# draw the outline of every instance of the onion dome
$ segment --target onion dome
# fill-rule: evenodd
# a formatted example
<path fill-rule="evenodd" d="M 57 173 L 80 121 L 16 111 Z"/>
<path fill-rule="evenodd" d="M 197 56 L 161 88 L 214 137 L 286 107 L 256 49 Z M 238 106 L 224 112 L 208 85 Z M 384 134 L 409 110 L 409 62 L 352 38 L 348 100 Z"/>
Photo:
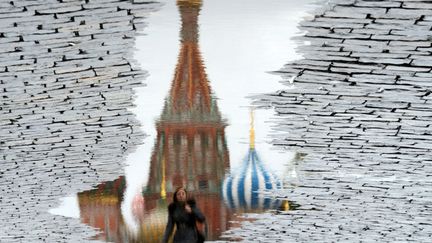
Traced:
<path fill-rule="evenodd" d="M 268 190 L 276 189 L 281 187 L 281 183 L 278 178 L 265 167 L 259 157 L 255 148 L 254 139 L 253 116 L 253 112 L 251 112 L 250 147 L 248 153 L 243 162 L 242 166 L 235 172 L 227 176 L 224 181 L 222 190 L 224 200 L 229 207 L 236 210 L 249 212 L 254 211 L 258 211 L 273 208 L 277 208 L 280 201 L 262 196 L 262 192 Z"/>

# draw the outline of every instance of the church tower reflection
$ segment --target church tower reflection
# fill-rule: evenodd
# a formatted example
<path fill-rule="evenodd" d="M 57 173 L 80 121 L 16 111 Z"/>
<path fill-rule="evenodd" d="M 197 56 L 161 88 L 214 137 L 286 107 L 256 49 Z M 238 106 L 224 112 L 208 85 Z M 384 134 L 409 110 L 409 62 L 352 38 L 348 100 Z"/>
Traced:
<path fill-rule="evenodd" d="M 229 156 L 225 138 L 225 131 L 226 123 L 222 118 L 207 77 L 199 48 L 198 18 L 202 4 L 200 0 L 178 0 L 177 4 L 181 17 L 181 48 L 173 80 L 161 114 L 156 123 L 157 136 L 150 161 L 149 179 L 141 194 L 135 196 L 131 206 L 135 220 L 138 224 L 138 229 L 133 233 L 129 231 L 121 213 L 121 203 L 125 189 L 125 178 L 121 177 L 114 181 L 99 185 L 97 189 L 79 193 L 79 201 L 82 221 L 103 231 L 96 239 L 118 242 L 160 242 L 167 222 L 167 207 L 171 200 L 174 190 L 180 186 L 185 186 L 190 194 L 194 196 L 200 208 L 206 216 L 208 227 L 208 240 L 218 239 L 222 232 L 228 229 L 229 223 L 229 215 L 221 195 L 222 185 L 226 170 L 229 170 Z"/>
<path fill-rule="evenodd" d="M 194 196 L 198 205 L 207 218 L 208 234 L 207 240 L 219 240 L 223 232 L 245 220 L 239 215 L 246 212 L 262 212 L 276 205 L 280 206 L 280 202 L 261 198 L 257 191 L 261 189 L 271 189 L 279 186 L 277 180 L 269 180 L 270 175 L 262 165 L 254 146 L 254 132 L 252 119 L 250 147 L 247 158 L 238 173 L 226 174 L 230 169 L 229 153 L 225 137 L 226 122 L 222 117 L 205 71 L 199 47 L 198 19 L 201 7 L 201 0 L 178 0 L 177 4 L 181 18 L 181 47 L 174 76 L 160 116 L 155 123 L 157 133 L 150 159 L 149 172 L 146 186 L 127 201 L 125 198 L 126 180 L 123 176 L 115 180 L 98 185 L 95 189 L 78 193 L 81 221 L 102 231 L 95 239 L 113 242 L 161 242 L 168 215 L 167 205 L 171 202 L 173 193 L 178 186 L 185 186 L 190 194 Z M 288 201 L 284 207 L 289 208 Z"/>
<path fill-rule="evenodd" d="M 161 201 L 171 201 L 172 194 L 177 187 L 185 186 L 190 194 L 193 194 L 199 206 L 208 219 L 209 233 L 209 239 L 217 239 L 221 232 L 226 230 L 227 211 L 220 193 L 225 172 L 229 167 L 229 157 L 225 139 L 225 131 L 226 124 L 222 118 L 215 99 L 212 95 L 210 85 L 205 72 L 198 44 L 198 18 L 201 6 L 201 1 L 184 0 L 177 2 L 182 21 L 181 34 L 181 48 L 173 81 L 161 115 L 156 124 L 157 134 L 156 142 L 151 159 L 149 179 L 147 186 L 143 193 L 146 202 L 150 203 L 148 199 L 157 200 L 166 209 L 166 204 Z"/>
<path fill-rule="evenodd" d="M 217 192 L 225 171 L 229 166 L 228 152 L 225 141 L 225 128 L 226 124 L 222 119 L 215 100 L 212 96 L 208 80 L 205 73 L 198 46 L 197 21 L 201 3 L 197 1 L 178 1 L 182 22 L 182 44 L 174 79 L 160 118 L 156 123 L 157 137 L 151 161 L 150 177 L 147 192 L 160 192 L 172 191 L 179 186 L 185 186 L 192 191 L 205 188 L 213 192 Z"/>

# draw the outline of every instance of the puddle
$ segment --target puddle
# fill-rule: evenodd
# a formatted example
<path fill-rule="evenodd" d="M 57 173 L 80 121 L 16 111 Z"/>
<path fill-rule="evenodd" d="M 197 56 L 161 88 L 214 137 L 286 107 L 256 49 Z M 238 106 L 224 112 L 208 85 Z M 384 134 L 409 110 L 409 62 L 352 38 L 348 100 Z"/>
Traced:
<path fill-rule="evenodd" d="M 286 1 L 280 0 L 258 1 L 235 1 L 221 0 L 203 1 L 168 1 L 163 8 L 149 17 L 145 35 L 138 38 L 136 58 L 142 67 L 149 71 L 150 76 L 146 81 L 147 87 L 137 89 L 135 113 L 142 124 L 142 128 L 147 134 L 143 144 L 127 159 L 125 171 L 119 171 L 119 178 L 99 185 L 95 188 L 64 199 L 60 208 L 52 209 L 51 213 L 80 218 L 81 222 L 101 230 L 95 239 L 113 242 L 160 242 L 167 222 L 168 213 L 167 208 L 172 201 L 173 190 L 184 185 L 208 220 L 208 240 L 219 240 L 224 232 L 251 218 L 243 217 L 246 212 L 258 214 L 270 210 L 291 210 L 298 206 L 286 200 L 280 200 L 270 197 L 264 191 L 279 188 L 288 183 L 298 183 L 293 162 L 298 156 L 293 152 L 275 150 L 268 142 L 271 128 L 268 123 L 274 115 L 272 110 L 251 109 L 249 96 L 269 92 L 282 88 L 277 76 L 273 76 L 265 72 L 279 69 L 283 63 L 299 58 L 294 51 L 296 45 L 289 39 L 298 33 L 297 24 L 313 6 L 309 5 L 313 1 Z"/>

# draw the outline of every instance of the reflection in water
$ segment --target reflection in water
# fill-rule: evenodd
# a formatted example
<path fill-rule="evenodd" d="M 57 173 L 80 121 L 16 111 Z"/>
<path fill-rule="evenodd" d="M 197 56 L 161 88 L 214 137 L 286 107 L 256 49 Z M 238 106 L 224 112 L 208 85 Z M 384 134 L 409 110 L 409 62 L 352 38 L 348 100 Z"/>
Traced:
<path fill-rule="evenodd" d="M 164 106 L 161 116 L 156 125 L 157 129 L 157 137 L 151 160 L 149 180 L 146 188 L 143 193 L 145 204 L 144 211 L 149 212 L 153 210 L 165 210 L 165 215 L 160 220 L 166 223 L 167 215 L 166 199 L 172 199 L 172 193 L 178 186 L 186 186 L 189 193 L 193 194 L 200 208 L 206 216 L 209 229 L 209 239 L 215 239 L 227 225 L 227 212 L 223 204 L 220 193 L 225 170 L 229 169 L 229 160 L 228 151 L 225 141 L 225 124 L 222 119 L 215 100 L 212 95 L 209 83 L 205 73 L 198 45 L 198 17 L 201 5 L 200 1 L 178 1 L 178 6 L 180 11 L 182 23 L 181 36 L 181 49 L 172 86 Z"/>
<path fill-rule="evenodd" d="M 225 139 L 225 130 L 226 124 L 222 118 L 205 72 L 198 44 L 198 18 L 201 5 L 201 0 L 179 0 L 177 4 L 181 15 L 182 24 L 181 31 L 181 48 L 174 77 L 160 117 L 156 122 L 157 136 L 150 161 L 150 169 L 147 184 L 134 198 L 130 205 L 134 220 L 138 227 L 133 230 L 124 219 L 122 204 L 125 188 L 125 178 L 121 177 L 114 181 L 101 184 L 96 189 L 78 193 L 81 221 L 102 230 L 96 239 L 117 242 L 160 242 L 167 222 L 168 213 L 167 208 L 175 189 L 180 186 L 185 186 L 190 194 L 194 196 L 199 207 L 206 216 L 209 231 L 208 240 L 217 240 L 223 232 L 234 225 L 229 222 L 242 220 L 233 213 L 252 212 L 262 212 L 275 204 L 287 208 L 288 203 L 259 198 L 258 190 L 278 188 L 281 184 L 262 166 L 254 147 L 254 131 L 252 126 L 249 154 L 239 174 L 228 175 L 224 184 L 225 172 L 229 170 L 229 154 Z M 221 192 L 224 192 L 226 204 Z"/>
<path fill-rule="evenodd" d="M 103 231 L 97 238 L 103 240 L 118 242 L 125 242 L 124 231 L 125 233 L 125 226 L 120 207 L 125 189 L 125 180 L 123 176 L 115 180 L 98 185 L 96 189 L 83 192 L 78 194 L 79 205 L 81 221 L 86 224 L 90 225 Z"/>
<path fill-rule="evenodd" d="M 223 195 L 225 200 L 231 209 L 233 209 L 238 212 L 261 212 L 267 209 L 276 207 L 281 203 L 277 200 L 274 200 L 260 196 L 259 192 L 263 190 L 269 190 L 279 188 L 281 187 L 281 183 L 277 177 L 268 171 L 264 166 L 259 157 L 255 148 L 255 140 L 254 142 L 255 134 L 253 124 L 253 111 L 251 111 L 250 147 L 247 155 L 243 162 L 241 168 L 234 173 L 226 177 L 223 187 Z"/>

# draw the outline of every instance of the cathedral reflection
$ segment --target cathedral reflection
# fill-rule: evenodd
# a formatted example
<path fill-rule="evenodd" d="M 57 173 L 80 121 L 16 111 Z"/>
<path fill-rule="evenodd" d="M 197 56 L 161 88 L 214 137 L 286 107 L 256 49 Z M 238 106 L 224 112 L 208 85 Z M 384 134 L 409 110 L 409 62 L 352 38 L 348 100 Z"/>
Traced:
<path fill-rule="evenodd" d="M 81 218 L 82 222 L 100 229 L 101 233 L 96 239 L 117 242 L 161 242 L 168 216 L 167 207 L 171 201 L 174 190 L 180 186 L 185 186 L 190 194 L 194 196 L 199 207 L 206 216 L 209 230 L 208 240 L 218 240 L 222 233 L 234 225 L 230 222 L 242 220 L 235 215 L 245 212 L 259 212 L 288 203 L 259 197 L 258 191 L 280 187 L 280 182 L 270 173 L 265 168 L 258 157 L 254 146 L 253 133 L 253 126 L 251 126 L 251 145 L 243 166 L 237 173 L 226 174 L 230 167 L 229 154 L 225 139 L 225 131 L 226 123 L 221 115 L 205 72 L 198 44 L 198 18 L 201 6 L 201 0 L 178 0 L 177 4 L 181 17 L 181 48 L 173 80 L 161 114 L 156 123 L 157 135 L 151 156 L 149 175 L 147 183 L 140 193 L 135 196 L 131 204 L 134 220 L 139 228 L 132 231 L 125 221 L 121 206 L 125 189 L 125 177 L 120 177 L 114 181 L 101 184 L 96 189 L 78 193 Z"/>
<path fill-rule="evenodd" d="M 210 86 L 204 69 L 198 44 L 198 17 L 201 5 L 200 1 L 178 1 L 178 7 L 180 11 L 182 23 L 181 36 L 181 49 L 172 85 L 160 117 L 156 124 L 157 134 L 156 142 L 151 159 L 149 180 L 146 188 L 143 193 L 146 204 L 145 212 L 161 208 L 166 211 L 167 200 L 171 201 L 173 191 L 180 186 L 186 186 L 189 193 L 193 194 L 200 208 L 208 219 L 209 233 L 209 239 L 216 239 L 222 231 L 226 230 L 227 220 L 227 211 L 223 203 L 220 192 L 225 172 L 229 167 L 229 158 L 228 151 L 225 141 L 225 131 L 226 124 L 222 118 L 215 99 L 212 94 Z M 164 216 L 161 220 L 165 222 L 168 216 Z"/>

